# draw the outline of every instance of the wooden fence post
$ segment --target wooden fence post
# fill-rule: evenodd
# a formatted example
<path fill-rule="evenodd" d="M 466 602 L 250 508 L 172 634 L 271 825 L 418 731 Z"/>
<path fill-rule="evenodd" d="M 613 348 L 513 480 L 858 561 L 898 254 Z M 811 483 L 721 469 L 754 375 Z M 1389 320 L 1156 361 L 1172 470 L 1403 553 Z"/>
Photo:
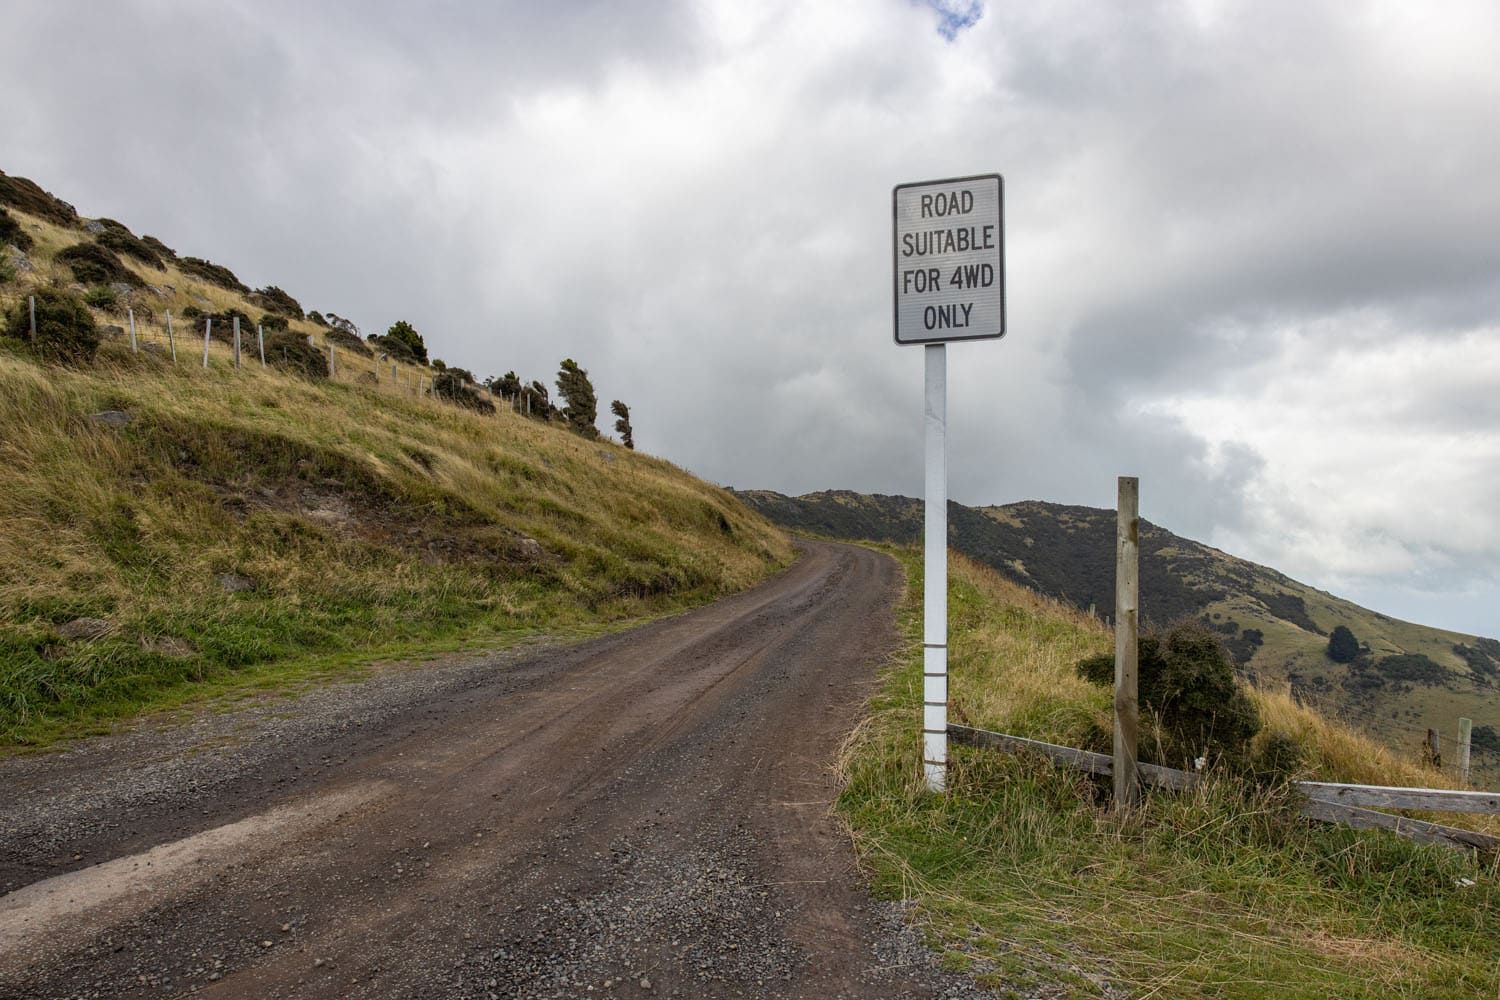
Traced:
<path fill-rule="evenodd" d="M 329 377 L 332 378 L 336 375 L 335 360 L 335 354 L 336 350 L 335 345 L 331 344 L 329 346 Z"/>
<path fill-rule="evenodd" d="M 138 343 L 136 326 L 133 314 L 133 307 L 127 309 L 131 348 L 133 353 L 138 353 Z"/>
<path fill-rule="evenodd" d="M 169 340 L 170 353 L 173 364 L 175 365 L 177 361 L 177 354 L 175 346 L 175 338 L 171 314 L 169 310 L 166 313 L 166 324 Z"/>
<path fill-rule="evenodd" d="M 1461 717 L 1459 721 L 1458 750 L 1458 764 L 1459 780 L 1461 787 L 1468 787 L 1470 778 L 1472 719 Z"/>
<path fill-rule="evenodd" d="M 35 303 L 35 296 L 28 296 L 30 325 L 30 335 L 33 346 L 37 343 L 37 329 Z"/>
<path fill-rule="evenodd" d="M 241 337 L 239 316 L 233 316 L 233 343 L 234 365 L 237 370 L 241 367 Z"/>
<path fill-rule="evenodd" d="M 1138 757 L 1138 613 L 1139 483 L 1137 477 L 1118 477 L 1116 598 L 1113 769 L 1114 805 L 1116 810 L 1131 809 L 1139 800 Z"/>
<path fill-rule="evenodd" d="M 1436 769 L 1441 769 L 1440 738 L 1438 732 L 1435 728 L 1428 728 L 1425 746 L 1425 752 L 1428 764 Z"/>

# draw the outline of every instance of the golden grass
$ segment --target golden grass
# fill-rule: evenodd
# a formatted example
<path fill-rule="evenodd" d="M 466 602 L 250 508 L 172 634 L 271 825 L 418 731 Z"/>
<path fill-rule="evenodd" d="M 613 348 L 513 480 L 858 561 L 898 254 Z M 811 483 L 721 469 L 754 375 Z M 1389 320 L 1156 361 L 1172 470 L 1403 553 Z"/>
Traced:
<path fill-rule="evenodd" d="M 1500 932 L 1500 863 L 1384 834 L 1302 821 L 1287 786 L 1251 787 L 1235 776 L 1212 773 L 1189 794 L 1151 793 L 1141 809 L 1121 817 L 1109 810 L 1107 784 L 1032 758 L 954 747 L 946 795 L 926 793 L 919 765 L 921 626 L 918 603 L 910 586 L 900 609 L 905 641 L 864 721 L 847 741 L 840 758 L 841 808 L 879 893 L 908 901 L 912 918 L 951 961 L 994 988 L 1022 995 L 1166 997 L 1463 997 L 1500 995 L 1500 969 L 1493 963 Z M 1074 676 L 1076 659 L 1111 648 L 1112 635 L 1096 621 L 1003 580 L 978 564 L 954 555 L 950 560 L 950 678 L 954 716 L 972 725 L 1077 746 L 1108 733 L 1108 693 Z M 1292 733 L 1307 745 L 1318 777 L 1359 781 L 1378 773 L 1413 776 L 1370 741 L 1274 694 L 1258 696 L 1268 731 Z M 920 580 L 920 558 L 898 551 L 912 584 Z"/>
<path fill-rule="evenodd" d="M 478 634 L 505 636 L 655 615 L 749 586 L 792 558 L 788 539 L 724 491 L 656 458 L 510 413 L 478 414 L 414 392 L 408 380 L 431 371 L 399 365 L 407 384 L 359 378 L 376 363 L 340 350 L 337 378 L 317 383 L 260 367 L 249 330 L 242 368 L 234 369 L 229 349 L 214 341 L 206 370 L 201 363 L 202 333 L 178 329 L 178 362 L 144 345 L 165 344 L 164 308 L 192 303 L 208 311 L 252 307 L 236 294 L 169 272 L 135 267 L 149 283 L 176 285 L 138 325 L 140 353 L 116 336 L 88 369 L 49 368 L 0 350 L 0 729 L 11 738 L 31 738 L 46 721 L 128 714 L 193 684 L 314 654 L 371 651 Z M 43 223 L 31 256 L 38 269 L 0 293 L 11 302 L 32 283 L 69 280 L 55 271 L 49 255 L 83 236 Z M 57 626 L 79 616 L 105 618 L 112 632 L 96 642 L 63 642 Z M 226 595 L 219 580 L 227 572 L 255 580 L 254 593 Z M 125 410 L 131 423 L 118 429 L 88 419 L 102 410 Z M 542 558 L 527 554 L 527 538 L 541 544 Z M 166 655 L 176 642 L 191 655 Z"/>

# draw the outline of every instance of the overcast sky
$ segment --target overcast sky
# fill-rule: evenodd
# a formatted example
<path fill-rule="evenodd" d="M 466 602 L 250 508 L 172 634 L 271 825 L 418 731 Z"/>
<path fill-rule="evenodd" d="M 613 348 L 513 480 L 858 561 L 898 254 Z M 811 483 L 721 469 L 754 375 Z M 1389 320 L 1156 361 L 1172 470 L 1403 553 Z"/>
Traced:
<path fill-rule="evenodd" d="M 1005 175 L 1009 329 L 1006 339 L 950 347 L 951 495 L 970 505 L 1034 499 L 1112 507 L 1116 475 L 1140 475 L 1143 514 L 1155 522 L 1396 616 L 1494 636 L 1500 629 L 1500 18 L 1494 2 L 913 3 L 907 2 L 480 3 L 7 0 L 0 91 L 0 170 L 30 176 L 92 216 L 106 215 L 355 321 L 368 333 L 404 317 L 424 333 L 435 355 L 484 373 L 552 379 L 565 355 L 589 368 L 601 398 L 632 405 L 638 445 L 719 483 L 797 493 L 828 488 L 920 495 L 922 349 L 891 343 L 890 201 L 895 183 L 995 171 Z"/>

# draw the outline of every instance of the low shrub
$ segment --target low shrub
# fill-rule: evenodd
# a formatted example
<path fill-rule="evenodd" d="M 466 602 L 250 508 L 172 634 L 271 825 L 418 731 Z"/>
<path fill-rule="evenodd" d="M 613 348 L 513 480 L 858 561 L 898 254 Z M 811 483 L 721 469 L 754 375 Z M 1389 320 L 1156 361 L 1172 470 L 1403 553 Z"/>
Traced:
<path fill-rule="evenodd" d="M 200 258 L 192 257 L 182 257 L 177 260 L 178 267 L 186 274 L 197 277 L 223 288 L 248 295 L 250 291 L 228 268 Z"/>
<path fill-rule="evenodd" d="M 289 321 L 286 316 L 277 314 L 267 313 L 262 316 L 260 320 L 260 325 L 267 331 L 284 331 L 289 329 Z"/>
<path fill-rule="evenodd" d="M 307 314 L 306 319 L 316 325 L 326 327 L 330 325 L 321 312 L 314 310 Z"/>
<path fill-rule="evenodd" d="M 303 319 L 304 314 L 299 302 L 283 290 L 276 286 L 267 286 L 251 294 L 251 300 L 270 312 L 298 320 Z"/>
<path fill-rule="evenodd" d="M 348 350 L 366 357 L 373 357 L 375 352 L 370 346 L 357 335 L 338 328 L 329 328 L 324 335 L 326 341 L 342 350 Z"/>
<path fill-rule="evenodd" d="M 0 208 L 0 246 L 9 244 L 24 252 L 30 250 L 34 244 L 34 240 L 21 224 L 3 208 Z"/>
<path fill-rule="evenodd" d="M 366 342 L 376 350 L 384 353 L 392 360 L 412 364 L 423 364 L 405 341 L 386 335 L 378 335 Z"/>
<path fill-rule="evenodd" d="M 119 282 L 139 287 L 144 285 L 142 279 L 126 267 L 113 251 L 97 243 L 92 242 L 76 244 L 59 252 L 56 259 L 68 266 L 77 281 L 86 285 L 99 285 Z"/>
<path fill-rule="evenodd" d="M 155 249 L 134 234 L 122 224 L 112 219 L 98 219 L 98 224 L 103 226 L 105 230 L 96 236 L 96 241 L 101 245 L 115 252 L 135 259 L 159 270 L 165 270 L 165 265 L 161 256 Z"/>
<path fill-rule="evenodd" d="M 85 303 L 78 297 L 64 290 L 42 287 L 34 291 L 36 328 L 35 341 L 31 336 L 30 304 L 27 297 L 19 298 L 7 312 L 5 318 L 5 335 L 26 345 L 38 356 L 47 360 L 73 364 L 92 361 L 100 342 L 99 330 Z"/>
<path fill-rule="evenodd" d="M 84 296 L 85 303 L 94 308 L 109 311 L 117 309 L 119 304 L 118 297 L 114 289 L 108 286 L 96 286 L 88 291 Z"/>
<path fill-rule="evenodd" d="M 1374 669 L 1383 676 L 1392 680 L 1419 683 L 1427 685 L 1442 685 L 1448 680 L 1449 672 L 1441 665 L 1424 654 L 1402 653 L 1383 657 L 1373 663 Z"/>
<path fill-rule="evenodd" d="M 5 204 L 42 219 L 67 227 L 75 227 L 79 220 L 75 209 L 67 203 L 55 197 L 27 178 L 8 176 L 0 171 L 0 204 Z"/>
<path fill-rule="evenodd" d="M 453 371 L 445 371 L 433 376 L 432 393 L 435 397 L 481 413 L 494 413 L 496 408 L 493 402 L 481 395 L 473 384 L 466 381 Z"/>
<path fill-rule="evenodd" d="M 176 252 L 158 239 L 149 235 L 144 235 L 140 238 L 142 243 L 148 246 L 155 251 L 161 258 L 175 260 L 177 256 Z"/>
<path fill-rule="evenodd" d="M 268 364 L 279 369 L 317 380 L 329 378 L 328 360 L 325 353 L 309 343 L 305 335 L 288 330 L 270 333 L 266 339 L 266 359 Z"/>
<path fill-rule="evenodd" d="M 1141 637 L 1138 646 L 1138 697 L 1143 716 L 1154 715 L 1157 723 L 1156 748 L 1142 738 L 1142 758 L 1155 757 L 1154 762 L 1180 768 L 1201 755 L 1241 769 L 1249 764 L 1250 744 L 1261 726 L 1258 711 L 1235 681 L 1233 667 L 1217 636 L 1199 623 L 1187 623 Z M 1114 655 L 1107 653 L 1083 659 L 1077 666 L 1078 675 L 1094 683 L 1111 686 L 1114 679 Z"/>

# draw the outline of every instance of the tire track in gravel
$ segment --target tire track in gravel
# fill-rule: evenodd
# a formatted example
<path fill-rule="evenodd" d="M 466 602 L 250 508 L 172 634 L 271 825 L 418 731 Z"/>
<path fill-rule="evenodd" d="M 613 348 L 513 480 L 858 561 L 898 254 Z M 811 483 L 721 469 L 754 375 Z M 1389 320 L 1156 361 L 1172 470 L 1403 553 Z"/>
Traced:
<path fill-rule="evenodd" d="M 772 997 L 982 996 L 967 981 L 942 972 L 893 910 L 867 898 L 846 835 L 829 810 L 836 791 L 830 765 L 895 641 L 892 611 L 901 580 L 894 560 L 857 547 L 808 542 L 798 563 L 765 585 L 706 608 L 578 646 L 474 659 L 322 690 L 295 702 L 194 723 L 191 740 L 154 728 L 61 755 L 0 761 L 0 879 L 13 890 L 0 899 L 0 996 L 440 997 L 719 996 Z M 183 744 L 213 749 L 185 757 Z"/>

